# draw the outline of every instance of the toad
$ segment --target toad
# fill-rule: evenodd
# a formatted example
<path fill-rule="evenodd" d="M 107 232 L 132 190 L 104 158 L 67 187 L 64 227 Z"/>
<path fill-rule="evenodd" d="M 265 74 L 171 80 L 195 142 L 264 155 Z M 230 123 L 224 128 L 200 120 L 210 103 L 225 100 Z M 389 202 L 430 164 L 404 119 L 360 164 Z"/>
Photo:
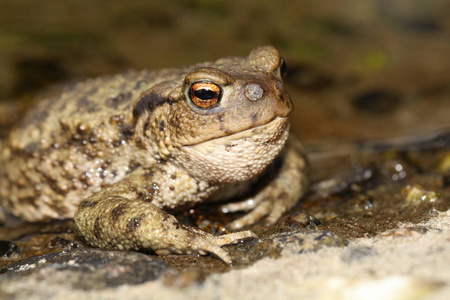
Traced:
<path fill-rule="evenodd" d="M 305 157 L 289 136 L 288 116 L 294 107 L 281 80 L 286 67 L 277 49 L 267 46 L 254 49 L 246 58 L 232 57 L 182 68 L 156 71 L 131 71 L 115 76 L 92 79 L 67 87 L 59 95 L 42 101 L 30 111 L 2 144 L 0 151 L 0 198 L 2 217 L 13 216 L 28 221 L 38 221 L 73 218 L 76 230 L 90 246 L 114 249 L 152 250 L 160 255 L 173 254 L 214 254 L 227 263 L 232 261 L 228 252 L 220 247 L 255 235 L 245 227 L 260 221 L 268 225 L 274 224 L 282 214 L 295 205 L 306 189 Z M 180 224 L 172 214 L 200 204 L 221 202 L 223 212 L 244 211 L 244 215 L 226 226 L 232 233 L 217 236 L 194 227 Z"/>

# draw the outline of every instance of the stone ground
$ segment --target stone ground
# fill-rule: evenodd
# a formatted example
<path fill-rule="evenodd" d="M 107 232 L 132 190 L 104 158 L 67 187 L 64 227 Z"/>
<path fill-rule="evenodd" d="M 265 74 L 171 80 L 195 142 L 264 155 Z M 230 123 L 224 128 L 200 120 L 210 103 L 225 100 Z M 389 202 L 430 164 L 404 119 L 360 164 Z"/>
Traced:
<path fill-rule="evenodd" d="M 401 224 L 398 229 L 380 235 L 373 238 L 360 238 L 352 241 L 346 248 L 325 248 L 316 252 L 299 254 L 286 253 L 279 259 L 265 258 L 249 267 L 210 276 L 203 281 L 172 281 L 170 275 L 157 280 L 135 285 L 124 284 L 118 287 L 97 289 L 68 288 L 61 279 L 62 274 L 47 274 L 47 279 L 43 280 L 36 274 L 17 280 L 1 280 L 0 285 L 0 296 L 5 299 L 163 299 L 293 299 L 447 299 L 450 294 L 450 269 L 448 265 L 450 258 L 450 212 L 445 212 L 423 224 Z"/>

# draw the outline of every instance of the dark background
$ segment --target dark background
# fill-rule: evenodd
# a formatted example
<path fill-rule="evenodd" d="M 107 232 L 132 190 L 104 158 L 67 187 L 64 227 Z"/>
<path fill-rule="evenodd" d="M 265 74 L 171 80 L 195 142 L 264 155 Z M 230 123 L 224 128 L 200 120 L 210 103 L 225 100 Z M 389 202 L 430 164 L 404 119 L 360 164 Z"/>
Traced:
<path fill-rule="evenodd" d="M 288 63 L 287 84 L 296 108 L 293 114 L 293 129 L 307 145 L 319 141 L 342 142 L 404 136 L 433 131 L 449 123 L 450 109 L 450 1 L 438 0 L 349 0 L 293 1 L 283 0 L 217 1 L 195 0 L 173 1 L 115 0 L 103 1 L 81 0 L 24 0 L 10 1 L 0 0 L 0 98 L 3 103 L 31 103 L 34 95 L 52 85 L 135 69 L 172 67 L 216 59 L 225 56 L 245 56 L 255 46 L 270 44 L 277 46 Z"/>

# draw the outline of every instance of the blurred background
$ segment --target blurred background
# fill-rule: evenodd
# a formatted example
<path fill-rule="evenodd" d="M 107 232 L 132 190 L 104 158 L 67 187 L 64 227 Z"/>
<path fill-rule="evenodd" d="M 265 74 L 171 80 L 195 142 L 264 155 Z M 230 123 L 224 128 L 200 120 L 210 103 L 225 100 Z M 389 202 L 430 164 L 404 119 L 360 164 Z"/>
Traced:
<path fill-rule="evenodd" d="M 117 73 L 132 69 L 155 69 L 180 66 L 216 59 L 225 56 L 245 56 L 255 46 L 271 44 L 279 48 L 288 65 L 287 85 L 294 102 L 293 129 L 306 145 L 326 141 L 348 142 L 406 136 L 434 131 L 449 124 L 450 106 L 450 1 L 440 0 L 343 0 L 299 1 L 277 0 L 220 1 L 194 0 L 165 1 L 123 0 L 96 1 L 86 0 L 18 0 L 12 1 L 0 0 L 0 99 L 3 104 L 25 106 L 32 102 L 33 96 L 51 86 L 102 75 Z"/>

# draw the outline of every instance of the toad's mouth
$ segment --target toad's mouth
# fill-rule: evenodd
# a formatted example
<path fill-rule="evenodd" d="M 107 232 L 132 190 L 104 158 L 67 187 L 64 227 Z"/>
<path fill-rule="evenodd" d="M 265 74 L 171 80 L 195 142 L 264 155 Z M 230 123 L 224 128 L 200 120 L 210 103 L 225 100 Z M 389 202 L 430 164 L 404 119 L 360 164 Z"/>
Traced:
<path fill-rule="evenodd" d="M 195 147 L 201 144 L 210 143 L 225 144 L 232 140 L 239 140 L 252 137 L 255 138 L 262 137 L 263 134 L 263 139 L 267 140 L 267 142 L 274 142 L 281 138 L 284 132 L 288 132 L 289 128 L 288 117 L 276 117 L 267 123 L 255 127 L 251 127 L 242 131 L 241 131 L 224 136 L 213 138 L 209 140 L 196 143 L 192 144 L 185 145 L 184 147 Z"/>

